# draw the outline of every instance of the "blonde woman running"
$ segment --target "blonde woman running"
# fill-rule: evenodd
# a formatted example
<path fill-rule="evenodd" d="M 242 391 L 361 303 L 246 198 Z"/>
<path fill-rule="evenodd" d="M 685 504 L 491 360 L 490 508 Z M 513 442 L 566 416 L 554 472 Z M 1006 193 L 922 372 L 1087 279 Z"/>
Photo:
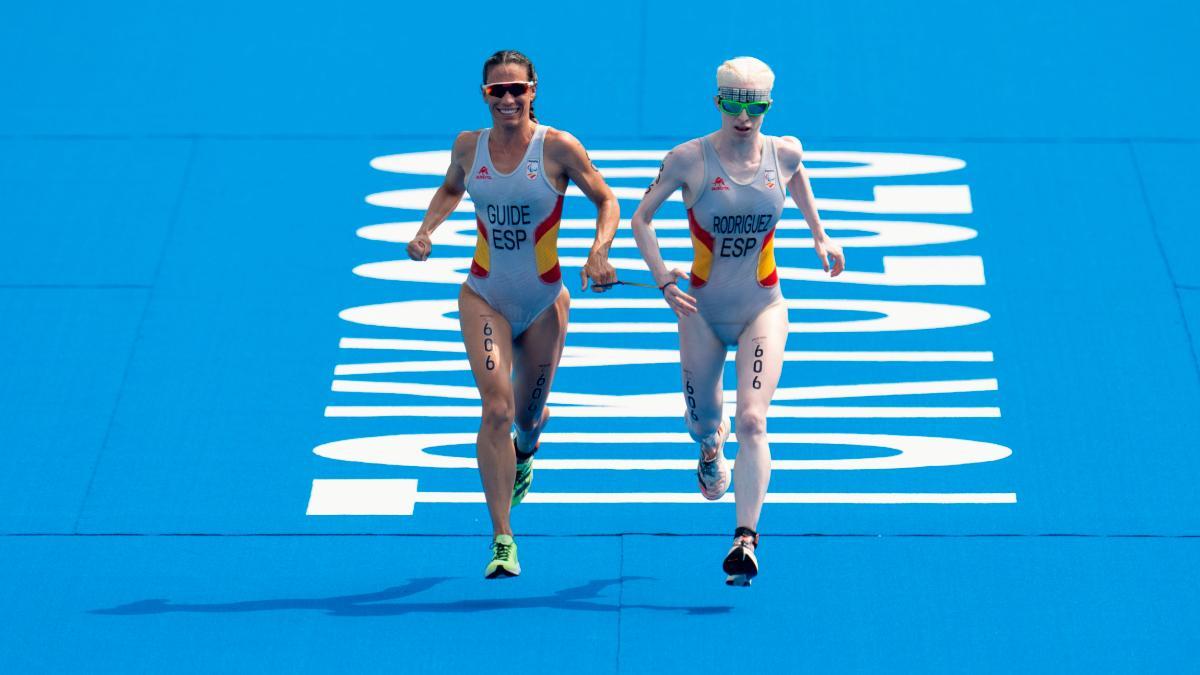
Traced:
<path fill-rule="evenodd" d="M 751 57 L 738 57 L 718 67 L 716 104 L 721 113 L 721 126 L 717 131 L 677 146 L 665 158 L 658 177 L 648 189 L 631 221 L 640 251 L 668 303 L 678 317 L 686 428 L 700 446 L 697 476 L 701 493 L 712 501 L 723 496 L 729 485 L 729 469 L 722 449 L 731 429 L 723 411 L 723 370 L 728 348 L 735 347 L 737 467 L 734 481 L 737 521 L 733 544 L 722 565 L 730 585 L 748 585 L 757 572 L 757 527 L 770 476 L 770 454 L 766 433 L 766 413 L 780 377 L 788 329 L 787 308 L 780 290 L 773 249 L 773 236 L 789 191 L 811 229 L 817 254 L 825 270 L 836 276 L 844 269 L 844 254 L 822 228 L 804 168 L 800 140 L 790 136 L 770 137 L 760 132 L 775 77 L 766 63 Z M 690 274 L 665 266 L 651 220 L 660 206 L 678 189 L 682 189 L 695 256 Z M 677 282 L 690 282 L 686 293 Z"/>

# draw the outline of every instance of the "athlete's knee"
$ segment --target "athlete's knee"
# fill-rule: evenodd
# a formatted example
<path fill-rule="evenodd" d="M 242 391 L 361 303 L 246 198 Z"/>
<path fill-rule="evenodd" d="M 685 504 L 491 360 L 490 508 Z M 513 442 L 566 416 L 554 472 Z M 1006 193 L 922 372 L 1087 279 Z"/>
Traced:
<path fill-rule="evenodd" d="M 515 413 L 515 407 L 513 402 L 503 397 L 493 397 L 484 400 L 482 407 L 482 415 L 481 422 L 483 427 L 493 430 L 502 430 L 507 431 L 513 424 Z"/>
<path fill-rule="evenodd" d="M 766 435 L 766 416 L 763 411 L 755 410 L 745 410 L 737 412 L 736 423 L 736 435 L 739 440 L 739 444 L 746 440 L 761 438 Z"/>

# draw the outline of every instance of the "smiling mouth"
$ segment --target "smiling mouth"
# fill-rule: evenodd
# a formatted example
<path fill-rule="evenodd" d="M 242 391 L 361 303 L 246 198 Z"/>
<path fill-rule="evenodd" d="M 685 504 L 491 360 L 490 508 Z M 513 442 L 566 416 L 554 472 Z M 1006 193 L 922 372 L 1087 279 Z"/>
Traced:
<path fill-rule="evenodd" d="M 515 116 L 519 113 L 520 109 L 518 106 L 507 107 L 503 106 L 497 106 L 496 109 L 498 113 L 502 116 L 507 117 L 511 117 Z"/>

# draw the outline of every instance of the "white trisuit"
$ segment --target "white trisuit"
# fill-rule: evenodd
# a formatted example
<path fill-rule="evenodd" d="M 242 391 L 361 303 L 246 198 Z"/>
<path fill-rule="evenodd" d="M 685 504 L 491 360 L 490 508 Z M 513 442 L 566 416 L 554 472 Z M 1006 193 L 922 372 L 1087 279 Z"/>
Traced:
<path fill-rule="evenodd" d="M 770 454 L 766 439 L 765 416 L 780 376 L 788 329 L 786 308 L 779 285 L 772 240 L 786 200 L 775 149 L 777 139 L 764 135 L 760 166 L 752 179 L 743 183 L 730 178 L 708 138 L 700 139 L 705 170 L 704 181 L 688 206 L 688 218 L 694 250 L 689 292 L 696 299 L 698 312 L 680 319 L 680 348 L 688 430 L 697 441 L 712 447 L 724 417 L 722 376 L 727 347 L 736 345 L 737 401 L 736 431 L 738 446 L 735 480 L 739 522 L 756 522 L 769 475 Z"/>
<path fill-rule="evenodd" d="M 555 302 L 562 288 L 557 246 L 557 240 L 563 204 L 563 194 L 557 191 L 545 174 L 542 149 L 548 126 L 538 125 L 523 158 L 512 172 L 504 175 L 496 170 L 488 149 L 489 129 L 483 130 L 478 139 L 474 161 L 466 180 L 466 189 L 474 203 L 478 233 L 475 252 L 466 284 L 508 320 L 514 340 L 545 310 Z"/>

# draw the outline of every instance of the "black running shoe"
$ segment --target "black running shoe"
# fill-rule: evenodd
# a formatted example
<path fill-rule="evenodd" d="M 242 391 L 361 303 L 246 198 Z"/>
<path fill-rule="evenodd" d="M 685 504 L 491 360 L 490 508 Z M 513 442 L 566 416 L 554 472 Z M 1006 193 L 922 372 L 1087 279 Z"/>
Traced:
<path fill-rule="evenodd" d="M 758 565 L 755 552 L 758 544 L 758 533 L 746 527 L 738 527 L 735 532 L 733 545 L 723 562 L 723 569 L 727 575 L 726 584 L 733 586 L 751 586 L 751 580 L 758 574 Z"/>

